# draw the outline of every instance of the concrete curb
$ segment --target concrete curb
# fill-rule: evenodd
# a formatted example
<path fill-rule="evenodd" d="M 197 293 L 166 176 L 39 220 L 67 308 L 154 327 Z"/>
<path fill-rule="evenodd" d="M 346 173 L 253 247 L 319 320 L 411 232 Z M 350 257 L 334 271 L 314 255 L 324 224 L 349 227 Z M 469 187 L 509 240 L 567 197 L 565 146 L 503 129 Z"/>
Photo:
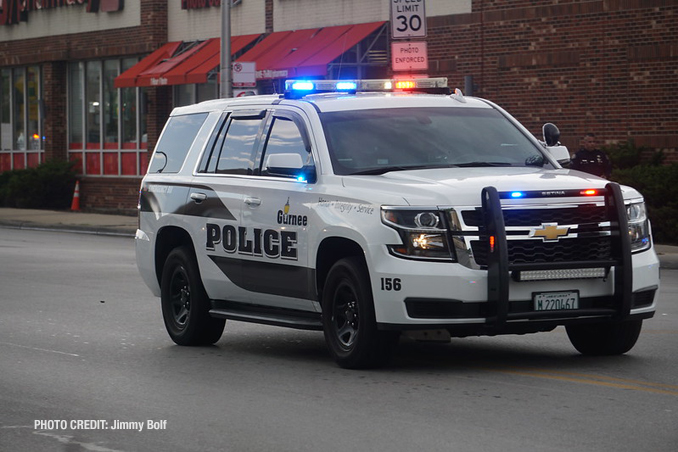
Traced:
<path fill-rule="evenodd" d="M 25 230 L 46 231 L 54 232 L 75 233 L 88 234 L 95 235 L 114 236 L 133 238 L 135 237 L 135 233 L 128 230 L 102 227 L 96 228 L 88 226 L 60 225 L 40 225 L 28 222 L 21 223 L 5 222 L 0 222 L 0 228 Z"/>

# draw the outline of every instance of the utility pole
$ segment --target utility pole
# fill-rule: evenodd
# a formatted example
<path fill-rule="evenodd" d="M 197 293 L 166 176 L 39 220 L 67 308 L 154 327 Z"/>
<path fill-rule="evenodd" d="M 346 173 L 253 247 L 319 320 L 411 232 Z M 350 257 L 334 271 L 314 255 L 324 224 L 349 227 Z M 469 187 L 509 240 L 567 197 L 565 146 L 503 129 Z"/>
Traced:
<path fill-rule="evenodd" d="M 228 98 L 232 97 L 231 62 L 231 19 L 230 14 L 231 4 L 231 0 L 221 0 L 221 34 L 220 75 L 220 98 Z"/>

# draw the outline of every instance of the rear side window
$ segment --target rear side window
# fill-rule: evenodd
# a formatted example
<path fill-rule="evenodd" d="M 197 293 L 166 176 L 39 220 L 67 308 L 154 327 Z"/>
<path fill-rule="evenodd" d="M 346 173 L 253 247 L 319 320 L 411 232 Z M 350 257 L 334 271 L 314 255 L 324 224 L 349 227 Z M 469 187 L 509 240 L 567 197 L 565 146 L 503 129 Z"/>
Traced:
<path fill-rule="evenodd" d="M 217 173 L 244 174 L 248 174 L 250 171 L 254 148 L 255 143 L 261 123 L 261 119 L 233 119 L 225 137 L 217 165 Z"/>
<path fill-rule="evenodd" d="M 232 174 L 252 174 L 253 159 L 258 140 L 258 136 L 262 123 L 262 117 L 233 117 L 220 130 L 210 154 L 206 156 L 202 163 L 200 172 L 209 173 Z"/>
<path fill-rule="evenodd" d="M 165 129 L 160 140 L 156 146 L 154 155 L 149 167 L 148 173 L 176 173 L 180 171 L 185 159 L 192 144 L 208 115 L 207 113 L 195 114 L 171 117 L 165 127 Z"/>

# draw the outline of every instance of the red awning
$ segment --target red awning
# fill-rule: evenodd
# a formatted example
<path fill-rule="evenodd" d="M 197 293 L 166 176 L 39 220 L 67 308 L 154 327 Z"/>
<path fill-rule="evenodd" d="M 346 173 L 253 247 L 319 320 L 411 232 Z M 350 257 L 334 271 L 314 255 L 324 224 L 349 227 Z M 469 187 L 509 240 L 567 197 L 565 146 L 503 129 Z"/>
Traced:
<path fill-rule="evenodd" d="M 236 60 L 240 62 L 252 62 L 256 63 L 257 79 L 262 79 L 311 76 L 323 76 L 327 74 L 327 65 L 381 27 L 385 22 L 377 22 L 291 31 L 273 32 Z M 151 86 L 202 83 L 207 82 L 208 74 L 220 66 L 220 41 L 217 37 L 200 42 L 170 42 L 154 52 L 115 79 L 115 87 Z M 247 35 L 231 37 L 231 54 L 238 52 L 258 38 L 259 34 Z"/>
<path fill-rule="evenodd" d="M 148 55 L 131 68 L 123 73 L 114 80 L 114 86 L 117 88 L 133 87 L 138 86 L 135 81 L 138 75 L 142 72 L 157 65 L 160 62 L 170 57 L 175 53 L 181 42 L 170 42 Z"/>
<path fill-rule="evenodd" d="M 188 43 L 180 42 L 169 43 L 154 52 L 115 79 L 115 87 L 121 87 L 171 85 L 193 83 L 206 83 L 208 73 L 220 65 L 220 38 L 213 38 L 205 41 Z M 231 54 L 236 53 L 259 37 L 259 33 L 252 35 L 236 36 L 231 38 Z"/>
<path fill-rule="evenodd" d="M 377 22 L 302 30 L 278 32 L 272 33 L 251 49 L 240 57 L 237 62 L 256 62 L 257 79 L 280 78 L 306 76 L 323 76 L 327 74 L 327 65 L 371 34 L 386 22 Z"/>
<path fill-rule="evenodd" d="M 171 57 L 160 62 L 156 65 L 140 73 L 136 80 L 136 86 L 150 86 L 165 85 L 169 84 L 167 79 L 166 74 L 182 64 L 192 56 L 197 53 L 209 43 L 209 40 L 200 42 L 184 43 L 179 47 L 178 52 Z"/>
<path fill-rule="evenodd" d="M 207 49 L 199 58 L 197 54 L 191 61 L 197 61 L 198 65 L 185 73 L 184 79 L 181 83 L 187 84 L 198 83 L 206 83 L 208 78 L 209 73 L 219 67 L 221 62 L 220 45 L 220 39 L 215 39 L 216 47 L 212 47 L 212 49 L 216 48 L 216 54 L 208 55 Z M 244 35 L 231 38 L 231 55 L 235 54 L 251 43 L 261 35 L 254 34 L 252 35 Z"/>

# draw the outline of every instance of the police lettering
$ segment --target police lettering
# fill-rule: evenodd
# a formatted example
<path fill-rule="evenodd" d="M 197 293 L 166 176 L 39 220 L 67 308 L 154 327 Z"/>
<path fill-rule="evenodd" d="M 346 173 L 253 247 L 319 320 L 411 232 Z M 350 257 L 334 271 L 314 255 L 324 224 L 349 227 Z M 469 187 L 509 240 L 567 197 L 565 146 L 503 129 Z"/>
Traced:
<path fill-rule="evenodd" d="M 225 225 L 222 229 L 219 225 L 206 223 L 206 249 L 212 251 L 216 250 L 216 245 L 221 244 L 224 251 L 229 254 L 236 253 L 243 255 L 262 256 L 292 260 L 298 260 L 297 241 L 297 233 L 293 231 L 279 231 L 271 229 L 264 230 L 257 228 L 247 228 L 243 226 Z"/>

